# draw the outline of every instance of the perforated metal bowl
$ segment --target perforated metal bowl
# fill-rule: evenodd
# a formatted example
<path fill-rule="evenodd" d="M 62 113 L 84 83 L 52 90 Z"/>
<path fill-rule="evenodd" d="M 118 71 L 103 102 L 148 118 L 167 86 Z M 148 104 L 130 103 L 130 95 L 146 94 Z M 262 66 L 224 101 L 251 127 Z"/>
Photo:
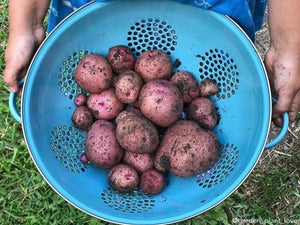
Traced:
<path fill-rule="evenodd" d="M 172 1 L 127 0 L 123 1 L 104 3 L 95 2 L 85 6 L 65 20 L 50 34 L 40 47 L 31 64 L 24 85 L 22 100 L 21 120 L 13 104 L 15 96 L 11 95 L 11 111 L 22 122 L 25 139 L 32 158 L 41 174 L 53 189 L 67 201 L 81 210 L 95 217 L 116 223 L 131 224 L 164 224 L 184 220 L 204 212 L 217 205 L 237 189 L 251 172 L 265 147 L 269 131 L 271 114 L 271 94 L 264 66 L 252 43 L 236 24 L 226 17 L 213 12 L 204 10 Z M 189 178 L 169 177 L 169 183 L 159 195 L 147 195 L 138 190 L 129 194 L 120 194 L 109 187 L 107 180 L 107 171 L 80 162 L 80 156 L 84 151 L 86 133 L 78 130 L 73 126 L 70 118 L 75 108 L 73 101 L 76 94 L 82 91 L 77 85 L 73 77 L 74 69 L 81 58 L 88 53 L 94 53 L 106 56 L 110 47 L 119 44 L 128 45 L 136 56 L 149 49 L 161 49 L 169 55 L 176 70 L 187 70 L 193 73 L 198 82 L 206 78 L 214 79 L 221 89 L 220 93 L 210 98 L 216 103 L 221 120 L 214 130 L 222 145 L 220 158 L 214 166 L 205 172 Z M 277 139 L 269 143 L 268 148 L 278 144 L 288 128 L 286 126 Z"/>

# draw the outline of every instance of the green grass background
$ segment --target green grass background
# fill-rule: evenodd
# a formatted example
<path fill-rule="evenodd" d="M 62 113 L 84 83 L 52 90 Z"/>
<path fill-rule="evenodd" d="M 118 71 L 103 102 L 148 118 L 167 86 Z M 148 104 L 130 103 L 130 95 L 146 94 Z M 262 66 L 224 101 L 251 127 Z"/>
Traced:
<path fill-rule="evenodd" d="M 7 43 L 8 35 L 8 0 L 0 0 L 0 110 L 0 225 L 21 224 L 92 224 L 99 225 L 108 223 L 94 218 L 80 211 L 69 204 L 51 189 L 38 172 L 28 152 L 23 137 L 21 125 L 14 120 L 10 114 L 8 103 L 9 90 L 3 81 L 2 77 L 5 66 L 4 57 L 4 51 Z M 216 207 L 201 215 L 177 224 L 196 225 L 201 224 L 235 224 L 239 218 L 241 224 L 258 223 L 271 224 L 279 224 L 279 220 L 285 224 L 300 224 L 300 212 L 299 207 L 300 203 L 299 186 L 299 140 L 296 140 L 293 149 L 289 149 L 289 154 L 266 160 L 261 160 L 259 164 L 248 178 L 235 193 Z"/>

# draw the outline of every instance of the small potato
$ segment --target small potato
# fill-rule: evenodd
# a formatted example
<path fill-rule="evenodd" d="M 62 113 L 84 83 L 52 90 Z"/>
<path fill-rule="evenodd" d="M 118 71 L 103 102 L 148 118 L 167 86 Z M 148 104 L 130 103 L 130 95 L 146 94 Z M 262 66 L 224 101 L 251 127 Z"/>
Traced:
<path fill-rule="evenodd" d="M 159 138 L 158 133 L 154 125 L 149 120 L 144 117 L 142 117 L 131 115 L 133 116 L 128 116 L 122 119 L 117 125 L 116 132 L 116 136 L 119 143 L 125 150 L 137 153 L 150 153 L 154 151 L 157 147 L 159 143 Z"/>
<path fill-rule="evenodd" d="M 115 133 L 115 126 L 111 122 L 104 120 L 98 120 L 94 122 L 91 128 L 87 133 L 86 144 L 85 142 L 86 153 L 88 158 L 92 164 L 103 169 L 107 169 L 112 167 L 118 163 L 123 157 L 124 151 L 121 147 L 117 141 Z"/>
<path fill-rule="evenodd" d="M 172 76 L 170 79 L 171 83 L 175 85 L 180 91 L 183 97 L 184 104 L 185 103 L 190 103 L 194 97 L 194 92 L 191 97 L 190 93 L 194 88 L 195 86 L 198 90 L 198 86 L 193 74 L 187 71 L 179 71 L 172 75 Z"/>
<path fill-rule="evenodd" d="M 126 71 L 121 73 L 117 76 L 115 81 L 114 84 L 115 89 L 115 93 L 118 99 L 122 102 L 127 104 L 132 103 L 133 103 L 138 100 L 139 93 L 143 85 L 143 80 L 136 72 L 129 70 Z"/>
<path fill-rule="evenodd" d="M 128 151 L 125 151 L 123 158 L 124 162 L 133 167 L 137 170 L 138 173 L 141 173 L 149 169 L 153 168 L 154 160 L 153 155 L 148 153 L 141 154 Z"/>
<path fill-rule="evenodd" d="M 157 125 L 163 127 L 167 127 L 169 126 L 180 118 L 183 107 L 183 101 L 182 96 L 178 88 L 169 81 L 159 79 L 161 80 L 153 80 L 149 82 L 144 85 L 140 92 L 139 101 L 140 110 L 142 111 L 143 115 Z"/>
<path fill-rule="evenodd" d="M 94 117 L 90 110 L 85 106 L 80 106 L 76 108 L 71 118 L 72 122 L 76 128 L 86 131 L 92 125 L 94 121 Z"/>
<path fill-rule="evenodd" d="M 139 185 L 141 190 L 146 194 L 155 195 L 155 194 L 159 194 L 163 189 L 165 185 L 164 176 L 163 174 L 155 169 L 149 169 L 141 174 L 140 178 L 140 182 Z"/>
<path fill-rule="evenodd" d="M 154 167 L 161 172 L 168 171 L 175 176 L 184 177 L 193 176 L 205 171 L 215 164 L 219 158 L 220 152 L 220 145 L 216 136 L 211 131 L 201 128 L 197 122 L 186 120 L 178 121 L 168 128 L 156 152 L 154 160 Z"/>
<path fill-rule="evenodd" d="M 81 88 L 90 93 L 98 93 L 106 89 L 110 86 L 112 82 L 113 74 L 112 69 L 107 60 L 101 56 L 96 54 L 88 54 L 80 60 L 75 70 L 74 76 L 75 80 Z"/>
<path fill-rule="evenodd" d="M 127 108 L 119 113 L 115 119 L 115 123 L 116 125 L 120 122 L 119 121 L 126 117 L 131 115 L 138 116 L 142 116 L 142 114 L 140 110 L 136 108 L 132 107 L 128 107 L 130 108 Z"/>
<path fill-rule="evenodd" d="M 191 120 L 195 121 L 199 123 L 201 127 L 212 130 L 216 125 L 218 121 L 218 117 L 216 108 L 213 102 L 209 99 L 205 97 L 200 97 L 195 99 L 188 105 L 187 114 L 187 118 Z"/>
<path fill-rule="evenodd" d="M 200 95 L 200 96 L 205 97 L 207 97 L 211 95 L 217 94 L 220 90 L 219 86 L 218 86 L 214 80 L 210 79 L 205 79 L 201 81 L 199 85 Z"/>
<path fill-rule="evenodd" d="M 114 118 L 123 110 L 124 106 L 124 105 L 116 96 L 113 88 L 109 88 L 97 94 L 91 94 L 88 99 L 87 104 L 87 106 L 91 111 L 96 119 L 104 119 L 109 120 Z"/>
<path fill-rule="evenodd" d="M 135 65 L 135 71 L 143 78 L 144 82 L 148 82 L 155 79 L 169 79 L 171 75 L 172 70 L 172 66 L 171 61 L 168 55 L 163 52 L 159 50 L 150 50 L 142 53 L 138 58 Z"/>
<path fill-rule="evenodd" d="M 132 167 L 128 165 L 124 164 L 119 164 L 113 167 L 112 167 L 108 175 L 108 181 L 111 187 L 120 192 L 121 193 L 127 193 L 131 192 L 135 189 L 136 189 L 139 183 L 139 176 L 136 170 Z"/>
<path fill-rule="evenodd" d="M 74 104 L 77 106 L 82 106 L 86 105 L 87 99 L 87 95 L 83 93 L 80 93 L 76 95 L 74 99 Z"/>
<path fill-rule="evenodd" d="M 114 72 L 114 73 L 119 74 L 127 70 L 133 70 L 135 65 L 135 58 L 132 52 L 129 47 L 122 45 L 116 45 L 118 46 L 111 47 L 109 50 L 107 57 L 106 57 L 112 68 Z"/>

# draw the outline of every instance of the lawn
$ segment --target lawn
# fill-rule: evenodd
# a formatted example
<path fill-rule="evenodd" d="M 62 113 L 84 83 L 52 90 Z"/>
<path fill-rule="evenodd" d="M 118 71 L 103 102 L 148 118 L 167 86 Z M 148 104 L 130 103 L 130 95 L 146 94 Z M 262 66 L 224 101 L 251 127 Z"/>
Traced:
<path fill-rule="evenodd" d="M 80 211 L 69 204 L 51 189 L 38 172 L 28 152 L 23 136 L 21 125 L 12 118 L 8 106 L 9 91 L 2 78 L 4 67 L 5 69 L 4 52 L 8 39 L 7 0 L 0 0 L 0 101 L 0 151 L 1 155 L 0 162 L 0 224 L 6 225 L 15 224 L 99 224 L 110 224 L 96 219 Z M 300 145 L 300 118 L 290 126 L 289 132 L 281 144 L 263 153 L 256 167 L 244 183 L 228 198 L 216 207 L 201 215 L 178 224 L 188 225 L 221 224 L 280 224 L 300 224 L 300 175 L 299 171 Z M 272 126 L 270 136 L 279 131 L 277 127 Z M 258 41 L 258 48 L 264 50 L 264 46 Z"/>

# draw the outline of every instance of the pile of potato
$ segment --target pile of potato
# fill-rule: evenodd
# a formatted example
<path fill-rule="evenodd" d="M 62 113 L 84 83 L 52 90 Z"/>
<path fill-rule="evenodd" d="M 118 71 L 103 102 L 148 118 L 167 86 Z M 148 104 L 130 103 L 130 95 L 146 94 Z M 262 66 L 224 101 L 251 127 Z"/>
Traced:
<path fill-rule="evenodd" d="M 122 193 L 134 191 L 138 186 L 145 194 L 159 194 L 165 186 L 165 176 L 170 173 L 176 176 L 183 177 L 193 176 L 210 168 L 218 160 L 220 152 L 220 146 L 215 134 L 211 131 L 218 122 L 218 114 L 215 106 L 208 96 L 215 94 L 220 90 L 213 80 L 203 80 L 199 85 L 189 71 L 178 71 L 172 74 L 172 65 L 169 56 L 163 52 L 158 50 L 145 51 L 136 59 L 133 54 L 127 46 L 118 45 L 109 49 L 108 53 L 105 57 L 97 54 L 90 54 L 81 59 L 76 68 L 74 76 L 76 82 L 86 92 L 77 95 L 74 102 L 77 107 L 72 116 L 72 122 L 79 129 L 87 131 L 87 137 L 85 142 L 86 152 L 81 158 L 82 162 L 88 162 L 103 169 L 109 169 L 108 180 L 111 187 Z"/>

